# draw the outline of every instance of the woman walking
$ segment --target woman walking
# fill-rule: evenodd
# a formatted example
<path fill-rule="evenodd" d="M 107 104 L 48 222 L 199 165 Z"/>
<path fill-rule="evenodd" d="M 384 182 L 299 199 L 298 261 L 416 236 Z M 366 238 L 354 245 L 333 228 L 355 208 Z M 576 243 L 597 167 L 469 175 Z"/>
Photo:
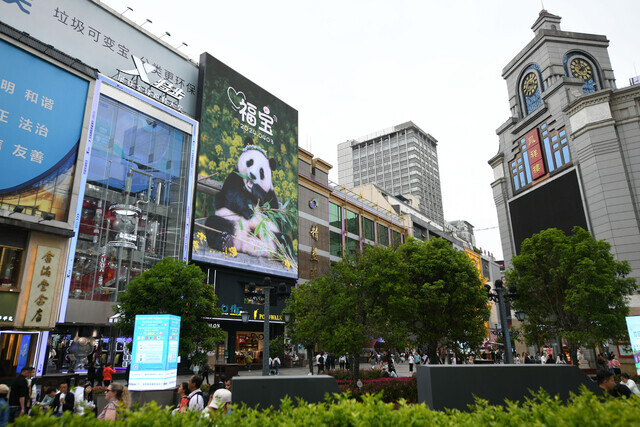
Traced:
<path fill-rule="evenodd" d="M 116 411 L 120 408 L 129 409 L 130 405 L 130 397 L 128 389 L 120 384 L 116 383 L 113 383 L 108 386 L 104 397 L 109 401 L 98 417 L 98 419 L 107 420 L 116 420 L 118 415 Z"/>

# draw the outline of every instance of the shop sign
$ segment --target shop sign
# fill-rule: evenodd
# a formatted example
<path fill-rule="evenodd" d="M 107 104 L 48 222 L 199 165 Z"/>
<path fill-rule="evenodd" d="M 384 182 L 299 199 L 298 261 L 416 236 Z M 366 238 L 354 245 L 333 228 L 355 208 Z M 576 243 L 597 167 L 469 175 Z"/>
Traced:
<path fill-rule="evenodd" d="M 120 82 L 172 108 L 194 117 L 195 112 L 198 71 L 197 66 L 163 44 L 140 28 L 98 2 L 82 0 L 57 0 L 53 2 L 39 2 L 20 0 L 0 1 L 0 14 L 2 21 L 10 23 L 16 29 L 27 32 L 33 37 L 55 47 L 61 51 L 99 70 L 106 75 L 117 75 L 131 71 L 129 76 L 122 75 L 123 80 L 116 78 Z"/>
<path fill-rule="evenodd" d="M 33 327 L 44 328 L 49 327 L 50 320 L 54 302 L 58 271 L 59 268 L 61 249 L 40 245 L 37 250 L 30 287 L 29 297 L 24 324 L 25 327 Z"/>

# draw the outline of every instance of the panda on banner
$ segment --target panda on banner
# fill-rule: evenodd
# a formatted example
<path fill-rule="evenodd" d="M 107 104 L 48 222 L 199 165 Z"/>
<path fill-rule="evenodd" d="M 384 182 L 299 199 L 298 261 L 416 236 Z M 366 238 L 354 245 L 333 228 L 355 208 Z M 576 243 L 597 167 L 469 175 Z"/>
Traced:
<path fill-rule="evenodd" d="M 222 251 L 234 247 L 237 251 L 256 256 L 269 257 L 278 250 L 278 245 L 291 254 L 293 250 L 291 239 L 283 233 L 275 221 L 261 213 L 258 208 L 267 206 L 272 209 L 279 209 L 279 203 L 273 187 L 272 173 L 276 168 L 275 158 L 269 159 L 265 150 L 254 144 L 248 136 L 245 140 L 246 145 L 238 159 L 236 168 L 226 177 L 222 189 L 215 197 L 215 214 L 205 220 L 207 244 L 210 248 Z M 261 223 L 271 232 L 262 229 L 256 232 Z"/>

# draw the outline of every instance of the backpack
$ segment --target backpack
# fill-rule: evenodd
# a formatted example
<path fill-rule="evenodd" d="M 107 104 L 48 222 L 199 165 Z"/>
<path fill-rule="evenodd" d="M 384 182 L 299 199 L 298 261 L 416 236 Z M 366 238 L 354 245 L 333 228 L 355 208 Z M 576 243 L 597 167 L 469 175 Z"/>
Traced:
<path fill-rule="evenodd" d="M 202 391 L 197 391 L 193 396 L 189 397 L 188 396 L 189 402 L 188 401 L 187 406 L 188 408 L 191 399 L 198 395 L 202 397 L 203 401 L 203 410 L 206 406 L 206 402 L 209 400 L 204 398 L 206 397 Z"/>

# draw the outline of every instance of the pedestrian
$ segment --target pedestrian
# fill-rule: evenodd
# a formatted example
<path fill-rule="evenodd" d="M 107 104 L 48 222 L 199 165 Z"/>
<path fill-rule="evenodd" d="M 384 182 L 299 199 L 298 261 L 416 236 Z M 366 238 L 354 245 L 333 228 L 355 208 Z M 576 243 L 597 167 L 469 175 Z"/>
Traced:
<path fill-rule="evenodd" d="M 342 354 L 339 358 L 339 367 L 342 371 L 343 370 L 345 369 L 346 357 L 343 355 Z"/>
<path fill-rule="evenodd" d="M 105 387 L 108 387 L 111 383 L 113 379 L 113 375 L 117 373 L 116 372 L 112 367 L 112 363 L 108 362 L 104 368 L 102 374 Z"/>
<path fill-rule="evenodd" d="M 320 372 L 324 373 L 324 361 L 325 361 L 324 357 L 322 353 L 319 353 L 319 355 L 317 359 L 318 374 L 319 376 Z"/>
<path fill-rule="evenodd" d="M 203 393 L 200 388 L 202 384 L 202 377 L 198 375 L 193 375 L 190 379 L 188 385 L 189 393 L 188 397 L 189 401 L 188 407 L 189 411 L 199 411 L 203 410 L 205 405 Z"/>
<path fill-rule="evenodd" d="M 188 410 L 189 399 L 188 397 L 189 391 L 187 382 L 182 382 L 178 387 L 177 392 L 179 396 L 179 404 L 173 412 L 176 413 L 186 413 Z"/>
<path fill-rule="evenodd" d="M 34 374 L 34 368 L 30 366 L 24 366 L 14 381 L 11 391 L 9 400 L 10 410 L 9 423 L 13 422 L 17 418 L 25 414 L 28 414 L 31 402 L 30 397 L 30 392 L 28 379 L 30 379 Z"/>
<path fill-rule="evenodd" d="M 101 363 L 97 363 L 96 366 L 95 378 L 96 382 L 96 386 L 103 386 L 103 372 L 104 368 Z"/>
<path fill-rule="evenodd" d="M 248 371 L 250 372 L 251 371 L 251 367 L 253 360 L 253 359 L 250 353 L 248 353 L 246 357 L 246 363 L 248 367 Z"/>
<path fill-rule="evenodd" d="M 10 407 L 7 399 L 9 392 L 9 387 L 4 384 L 0 384 L 0 427 L 4 427 L 8 424 L 9 420 L 10 412 Z"/>
<path fill-rule="evenodd" d="M 223 411 L 226 415 L 230 411 L 229 405 L 231 401 L 232 392 L 224 388 L 215 391 L 211 398 L 206 410 L 217 411 Z"/>
<path fill-rule="evenodd" d="M 599 387 L 607 392 L 614 397 L 630 397 L 631 393 L 630 389 L 624 385 L 616 384 L 613 374 L 607 370 L 600 370 L 597 375 L 597 380 Z"/>
<path fill-rule="evenodd" d="M 83 387 L 79 387 L 74 397 L 75 401 L 75 405 L 74 409 L 76 414 L 82 415 L 89 412 L 96 412 L 96 408 L 93 396 L 93 388 L 88 380 Z"/>
<path fill-rule="evenodd" d="M 64 411 L 72 412 L 73 413 L 75 405 L 75 398 L 74 394 L 68 392 L 68 383 L 62 383 L 59 387 L 59 393 L 55 396 L 51 406 L 53 410 L 53 416 L 61 417 Z"/>
<path fill-rule="evenodd" d="M 39 403 L 41 408 L 45 410 L 46 410 L 50 409 L 54 399 L 57 393 L 57 391 L 55 387 L 48 387 L 44 393 L 41 393 L 42 399 Z"/>
<path fill-rule="evenodd" d="M 205 363 L 202 368 L 201 373 L 202 378 L 203 376 L 203 382 L 206 380 L 207 385 L 210 385 L 209 381 L 209 377 L 210 367 L 208 364 L 209 363 Z"/>
<path fill-rule="evenodd" d="M 279 375 L 280 360 L 278 356 L 276 354 L 276 356 L 273 360 L 273 367 L 274 373 L 275 375 Z"/>
<path fill-rule="evenodd" d="M 640 396 L 640 391 L 635 381 L 629 378 L 631 377 L 626 373 L 622 373 L 621 376 L 621 384 L 623 384 L 627 386 L 632 393 L 638 396 Z"/>
<path fill-rule="evenodd" d="M 409 372 L 413 372 L 414 364 L 415 361 L 413 355 L 411 354 L 410 353 L 408 358 L 409 368 Z"/>
<path fill-rule="evenodd" d="M 130 396 L 127 387 L 117 383 L 111 383 L 106 390 L 105 397 L 108 401 L 103 410 L 97 418 L 103 420 L 117 420 L 117 412 L 118 408 L 130 409 Z"/>
<path fill-rule="evenodd" d="M 620 375 L 621 373 L 621 365 L 619 361 L 616 357 L 616 356 L 612 354 L 611 364 L 613 371 L 614 375 Z"/>
<path fill-rule="evenodd" d="M 90 361 L 87 368 L 87 378 L 92 387 L 93 387 L 95 381 L 96 375 L 96 370 L 95 363 L 92 359 Z"/>

